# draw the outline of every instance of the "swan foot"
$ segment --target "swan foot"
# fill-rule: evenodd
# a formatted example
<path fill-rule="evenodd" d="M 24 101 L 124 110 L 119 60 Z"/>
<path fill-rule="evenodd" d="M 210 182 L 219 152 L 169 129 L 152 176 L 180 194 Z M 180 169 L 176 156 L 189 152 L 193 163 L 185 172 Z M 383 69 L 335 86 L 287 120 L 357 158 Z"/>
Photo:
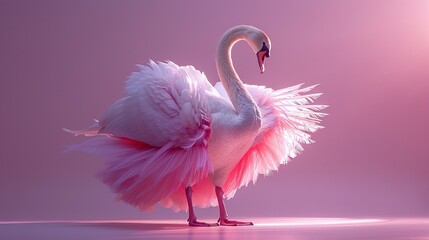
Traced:
<path fill-rule="evenodd" d="M 194 210 L 192 202 L 192 194 L 193 192 L 192 187 L 187 187 L 185 190 L 186 197 L 187 199 L 189 212 L 189 216 L 188 220 L 189 226 L 196 227 L 203 227 L 220 226 L 217 224 L 210 224 L 203 222 L 201 222 L 197 221 L 197 218 L 194 212 Z"/>
<path fill-rule="evenodd" d="M 201 222 L 197 221 L 197 219 L 196 218 L 191 220 L 189 219 L 188 218 L 189 226 L 196 227 L 205 227 L 220 226 L 216 223 L 214 224 L 204 223 L 206 222 Z"/>
<path fill-rule="evenodd" d="M 224 193 L 221 187 L 217 186 L 216 185 L 215 190 L 218 202 L 218 204 L 220 212 L 220 216 L 218 220 L 218 224 L 219 224 L 222 226 L 251 226 L 254 224 L 251 222 L 245 222 L 230 220 L 228 219 L 228 215 L 226 209 L 223 199 L 224 197 Z"/>
<path fill-rule="evenodd" d="M 218 224 L 220 224 L 222 226 L 251 226 L 255 225 L 251 222 L 246 222 L 230 220 L 226 218 L 222 219 L 220 219 L 218 220 Z"/>

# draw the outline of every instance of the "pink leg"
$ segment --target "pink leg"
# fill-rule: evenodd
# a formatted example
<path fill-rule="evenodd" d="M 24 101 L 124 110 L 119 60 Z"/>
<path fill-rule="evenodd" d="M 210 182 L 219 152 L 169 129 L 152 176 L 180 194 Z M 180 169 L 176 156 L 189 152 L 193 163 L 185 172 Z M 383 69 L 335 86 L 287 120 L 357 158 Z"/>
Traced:
<path fill-rule="evenodd" d="M 219 208 L 220 212 L 220 217 L 218 221 L 219 224 L 223 226 L 246 226 L 253 225 L 253 223 L 251 222 L 245 222 L 229 220 L 228 217 L 228 216 L 223 199 L 224 195 L 224 193 L 221 187 L 216 186 L 215 190 L 218 201 Z"/>
<path fill-rule="evenodd" d="M 188 202 L 189 218 L 188 217 L 189 226 L 204 227 L 206 227 L 213 226 L 213 225 L 203 222 L 201 222 L 197 221 L 197 218 L 194 212 L 192 201 L 192 194 L 193 192 L 192 187 L 187 187 L 185 190 L 187 201 Z"/>

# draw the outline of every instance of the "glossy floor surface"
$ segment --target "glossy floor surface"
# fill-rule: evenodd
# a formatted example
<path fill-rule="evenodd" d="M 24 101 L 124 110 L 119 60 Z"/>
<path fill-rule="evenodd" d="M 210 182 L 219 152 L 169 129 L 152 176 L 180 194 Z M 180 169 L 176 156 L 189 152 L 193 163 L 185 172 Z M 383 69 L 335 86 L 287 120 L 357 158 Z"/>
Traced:
<path fill-rule="evenodd" d="M 272 239 L 308 240 L 365 239 L 376 240 L 380 239 L 399 240 L 429 240 L 429 218 L 358 218 L 258 218 L 254 220 L 255 225 L 246 227 L 216 227 L 192 228 L 187 226 L 183 220 L 141 221 L 130 220 L 94 221 L 40 221 L 18 222 L 0 222 L 0 239 L 15 240 L 29 239 L 34 240 L 44 240 L 59 239 L 66 240 L 77 239 L 84 240 L 88 239 L 97 240 L 154 239 L 244 239 L 248 240 L 257 239 Z"/>

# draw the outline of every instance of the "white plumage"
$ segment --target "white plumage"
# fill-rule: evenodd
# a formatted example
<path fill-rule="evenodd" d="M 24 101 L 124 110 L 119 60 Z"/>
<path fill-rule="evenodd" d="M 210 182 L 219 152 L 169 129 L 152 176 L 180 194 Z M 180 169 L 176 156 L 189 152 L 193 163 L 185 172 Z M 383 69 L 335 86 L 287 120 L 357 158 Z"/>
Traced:
<path fill-rule="evenodd" d="M 247 225 L 252 223 L 228 220 L 223 200 L 224 196 L 231 198 L 240 187 L 256 181 L 259 174 L 268 174 L 303 150 L 302 144 L 311 143 L 310 134 L 320 128 L 320 118 L 325 114 L 320 112 L 325 106 L 311 104 L 320 94 L 308 94 L 315 86 L 303 88 L 299 85 L 274 91 L 263 86 L 244 85 L 233 68 L 231 56 L 231 47 L 239 40 L 246 40 L 257 54 L 258 60 L 262 72 L 265 58 L 269 56 L 271 42 L 264 32 L 256 28 L 248 26 L 238 26 L 231 29 L 222 37 L 217 50 L 217 68 L 222 83 L 218 83 L 213 87 L 207 79 L 205 75 L 191 66 L 178 66 L 172 62 L 151 62 L 146 66 L 139 66 L 140 70 L 132 74 L 126 83 L 126 95 L 113 104 L 99 121 L 89 129 L 81 131 L 67 131 L 77 134 L 84 134 L 92 137 L 75 148 L 101 155 L 108 159 L 106 168 L 100 175 L 102 181 L 111 187 L 120 199 L 143 210 L 153 207 L 158 202 L 175 210 L 189 210 L 189 224 L 193 226 L 204 226 L 208 225 L 197 221 L 193 208 L 194 204 L 201 207 L 220 205 L 220 225 Z"/>

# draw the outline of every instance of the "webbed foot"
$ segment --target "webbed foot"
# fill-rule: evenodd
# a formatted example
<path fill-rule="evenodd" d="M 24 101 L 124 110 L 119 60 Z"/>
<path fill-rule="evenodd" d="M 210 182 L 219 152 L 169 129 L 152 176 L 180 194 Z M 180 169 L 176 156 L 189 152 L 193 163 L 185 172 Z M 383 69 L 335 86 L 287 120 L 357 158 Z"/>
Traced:
<path fill-rule="evenodd" d="M 226 218 L 224 219 L 219 219 L 218 222 L 221 226 L 251 226 L 254 224 L 251 222 L 246 222 L 230 220 Z"/>
<path fill-rule="evenodd" d="M 198 227 L 205 227 L 220 226 L 217 223 L 211 224 L 203 222 L 197 221 L 197 219 L 196 218 L 191 220 L 189 219 L 188 218 L 189 226 Z"/>

